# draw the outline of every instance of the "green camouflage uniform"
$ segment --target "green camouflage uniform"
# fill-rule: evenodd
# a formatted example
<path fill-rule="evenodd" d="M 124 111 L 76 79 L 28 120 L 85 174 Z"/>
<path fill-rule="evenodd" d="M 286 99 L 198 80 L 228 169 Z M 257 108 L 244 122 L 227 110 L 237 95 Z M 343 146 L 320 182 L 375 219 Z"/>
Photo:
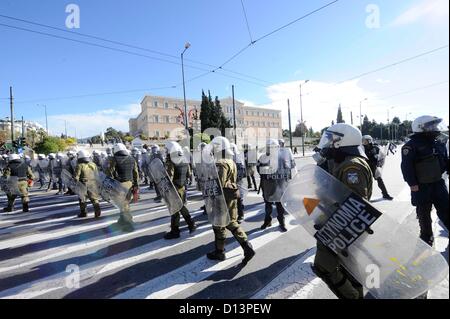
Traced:
<path fill-rule="evenodd" d="M 77 181 L 79 181 L 84 184 L 87 188 L 87 196 L 91 202 L 97 215 L 100 211 L 99 200 L 99 194 L 96 192 L 98 191 L 96 185 L 95 173 L 97 173 L 97 168 L 96 164 L 92 162 L 86 163 L 78 163 L 75 169 L 74 178 Z M 86 212 L 86 195 L 79 198 L 80 209 L 82 214 Z"/>
<path fill-rule="evenodd" d="M 186 191 L 185 182 L 191 177 L 192 173 L 190 166 L 187 164 L 182 164 L 183 169 L 177 168 L 175 164 L 168 158 L 165 164 L 166 170 L 169 177 L 172 181 L 178 193 L 184 204 L 181 210 L 171 216 L 171 231 L 175 233 L 179 233 L 180 221 L 180 214 L 182 215 L 188 225 L 190 229 L 195 225 L 186 206 Z"/>
<path fill-rule="evenodd" d="M 127 200 L 124 205 L 125 206 L 121 209 L 120 216 L 118 222 L 120 224 L 133 224 L 133 218 L 130 212 L 130 202 L 132 198 L 133 194 L 133 188 L 137 188 L 139 185 L 138 181 L 139 179 L 139 174 L 137 164 L 132 157 L 133 161 L 133 165 L 131 175 L 132 176 L 131 180 L 127 180 L 121 181 L 117 173 L 117 167 L 118 163 L 115 156 L 110 158 L 107 173 L 108 176 L 115 179 L 120 181 L 122 186 L 128 190 Z"/>
<path fill-rule="evenodd" d="M 18 184 L 18 188 L 20 193 L 21 201 L 22 199 L 22 205 L 25 207 L 23 208 L 28 207 L 29 200 L 28 191 L 28 183 L 27 179 L 33 180 L 34 179 L 34 175 L 30 166 L 28 166 L 26 172 L 26 177 L 19 178 Z M 5 194 L 7 195 L 8 203 L 8 209 L 11 210 L 14 206 L 15 201 L 17 197 L 17 195 L 13 194 Z M 9 165 L 4 169 L 3 176 L 8 177 L 12 176 L 11 173 L 11 169 Z M 29 209 L 24 209 L 27 210 Z"/>
<path fill-rule="evenodd" d="M 319 241 L 317 243 L 317 251 L 314 263 L 315 268 L 337 296 L 343 299 L 358 299 L 363 298 L 363 287 L 340 265 L 339 258 Z M 367 200 L 370 200 L 372 193 L 372 175 L 370 167 L 364 158 L 353 156 L 349 156 L 341 163 L 335 163 L 331 161 L 329 165 L 331 174 L 343 183 L 355 193 Z"/>
<path fill-rule="evenodd" d="M 236 165 L 232 159 L 218 159 L 216 165 L 221 185 L 224 191 L 224 195 L 230 217 L 230 223 L 225 227 L 220 227 L 214 226 L 213 228 L 215 236 L 216 249 L 224 252 L 226 236 L 226 230 L 228 229 L 240 244 L 247 242 L 247 236 L 241 227 L 237 220 L 238 219 L 237 200 L 234 196 L 230 195 L 234 192 L 238 191 L 237 180 L 237 170 Z"/>

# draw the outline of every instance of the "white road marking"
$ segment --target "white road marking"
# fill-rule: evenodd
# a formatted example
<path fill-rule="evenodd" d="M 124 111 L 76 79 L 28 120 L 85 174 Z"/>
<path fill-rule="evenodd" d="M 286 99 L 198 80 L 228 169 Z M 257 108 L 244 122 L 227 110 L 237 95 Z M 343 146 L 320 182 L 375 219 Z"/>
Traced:
<path fill-rule="evenodd" d="M 242 248 L 235 242 L 227 248 L 234 247 L 231 251 L 227 252 L 227 258 L 225 261 L 218 263 L 209 260 L 204 256 L 182 267 L 162 276 L 153 279 L 114 297 L 115 299 L 138 298 L 157 299 L 168 298 L 190 288 L 199 282 L 210 276 L 215 272 L 222 270 L 240 261 L 242 257 Z M 256 250 L 275 240 L 284 234 L 280 232 L 264 232 L 264 234 L 258 237 L 255 235 L 260 235 L 262 231 L 252 234 L 249 238 L 255 250 Z M 287 214 L 286 223 L 289 223 L 293 218 Z M 297 227 L 296 226 L 289 229 L 289 231 Z"/>

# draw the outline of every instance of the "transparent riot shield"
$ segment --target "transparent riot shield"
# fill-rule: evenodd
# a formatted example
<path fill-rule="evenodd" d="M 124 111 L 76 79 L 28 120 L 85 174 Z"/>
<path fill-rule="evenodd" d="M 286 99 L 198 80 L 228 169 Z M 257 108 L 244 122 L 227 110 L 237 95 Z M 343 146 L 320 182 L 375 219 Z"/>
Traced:
<path fill-rule="evenodd" d="M 154 158 L 149 164 L 148 169 L 152 177 L 152 179 L 165 202 L 168 207 L 169 213 L 172 215 L 180 211 L 183 206 L 183 202 L 174 185 L 172 181 L 169 177 L 162 161 L 158 158 Z"/>
<path fill-rule="evenodd" d="M 213 156 L 210 155 L 205 152 L 203 154 L 203 160 L 198 171 L 198 178 L 202 186 L 202 190 L 205 206 L 209 221 L 213 226 L 222 227 L 226 227 L 230 222 L 230 218 L 222 187 Z"/>
<path fill-rule="evenodd" d="M 14 176 L 5 177 L 3 176 L 1 177 L 0 178 L 0 186 L 1 190 L 5 192 L 5 194 L 10 195 L 20 196 L 22 194 L 19 190 L 18 181 L 18 177 Z"/>
<path fill-rule="evenodd" d="M 85 185 L 79 181 L 76 181 L 67 169 L 63 169 L 61 173 L 61 177 L 63 184 L 67 186 L 69 188 L 76 194 L 77 194 L 79 198 L 83 198 L 85 197 L 87 193 L 87 189 L 86 185 Z"/>
<path fill-rule="evenodd" d="M 98 171 L 95 175 L 95 178 L 97 182 L 97 188 L 96 193 L 100 195 L 104 200 L 110 203 L 120 210 L 123 210 L 129 201 L 128 196 L 130 190 L 129 190 L 122 186 L 120 182 L 107 176 L 102 172 Z"/>
<path fill-rule="evenodd" d="M 354 193 L 343 184 L 320 168 L 313 164 L 302 169 L 283 195 L 282 200 L 283 205 L 288 212 L 292 214 L 305 229 L 337 255 L 344 267 L 377 298 L 386 299 L 411 299 L 420 296 L 447 277 L 449 269 L 446 261 L 441 254 L 423 242 L 417 235 L 413 234 L 406 228 Z"/>
<path fill-rule="evenodd" d="M 281 152 L 274 152 L 269 155 L 265 154 L 261 156 L 259 163 L 259 173 L 261 177 L 261 187 L 263 191 L 264 199 L 269 202 L 280 202 L 282 196 L 292 179 L 292 172 L 290 160 L 284 157 Z"/>

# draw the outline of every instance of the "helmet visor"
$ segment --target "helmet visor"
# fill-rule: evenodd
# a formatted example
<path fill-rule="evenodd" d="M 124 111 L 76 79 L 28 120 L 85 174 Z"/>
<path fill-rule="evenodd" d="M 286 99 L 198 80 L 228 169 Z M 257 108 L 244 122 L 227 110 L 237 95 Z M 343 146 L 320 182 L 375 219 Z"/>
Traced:
<path fill-rule="evenodd" d="M 338 132 L 334 132 L 332 131 L 326 130 L 323 134 L 318 146 L 319 149 L 331 148 L 335 142 L 337 142 L 341 140 L 344 135 Z"/>
<path fill-rule="evenodd" d="M 423 132 L 441 132 L 446 130 L 446 128 L 445 123 L 444 123 L 442 118 L 437 118 L 435 119 L 430 121 L 422 124 L 422 128 Z"/>

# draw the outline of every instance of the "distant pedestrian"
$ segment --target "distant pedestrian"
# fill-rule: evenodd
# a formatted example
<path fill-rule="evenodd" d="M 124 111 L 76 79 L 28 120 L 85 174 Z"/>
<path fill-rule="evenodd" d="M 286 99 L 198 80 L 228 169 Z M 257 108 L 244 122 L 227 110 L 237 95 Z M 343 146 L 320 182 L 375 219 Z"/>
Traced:
<path fill-rule="evenodd" d="M 298 150 L 297 147 L 294 147 L 294 155 L 297 155 L 298 154 Z"/>

